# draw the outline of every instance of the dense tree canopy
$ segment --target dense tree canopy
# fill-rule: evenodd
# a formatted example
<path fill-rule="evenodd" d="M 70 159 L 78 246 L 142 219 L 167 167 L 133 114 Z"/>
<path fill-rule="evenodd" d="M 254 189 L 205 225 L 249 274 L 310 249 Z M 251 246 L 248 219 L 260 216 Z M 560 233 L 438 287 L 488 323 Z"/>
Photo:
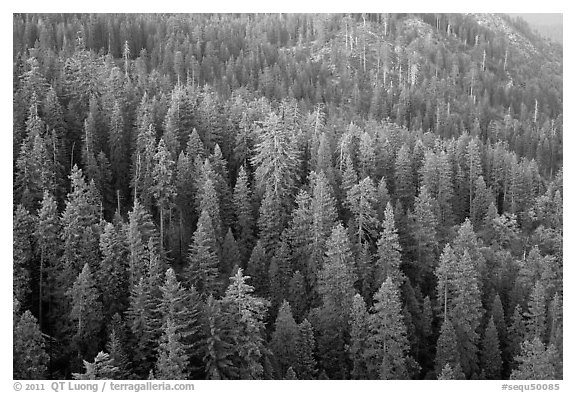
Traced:
<path fill-rule="evenodd" d="M 519 20 L 496 14 L 209 14 L 187 15 L 141 14 L 13 14 L 13 218 L 14 378 L 307 379 L 547 379 L 562 378 L 563 280 L 563 48 L 540 37 Z"/>

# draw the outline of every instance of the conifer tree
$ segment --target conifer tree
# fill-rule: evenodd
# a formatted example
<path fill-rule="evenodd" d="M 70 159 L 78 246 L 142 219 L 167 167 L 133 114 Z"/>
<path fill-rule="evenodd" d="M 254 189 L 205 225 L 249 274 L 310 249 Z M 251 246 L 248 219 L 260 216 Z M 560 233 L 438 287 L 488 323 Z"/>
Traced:
<path fill-rule="evenodd" d="M 291 305 L 293 311 L 293 315 L 296 321 L 302 321 L 304 315 L 307 309 L 308 302 L 307 299 L 308 299 L 305 280 L 303 275 L 297 270 L 292 276 L 289 282 L 288 295 L 287 299 Z"/>
<path fill-rule="evenodd" d="M 468 180 L 467 186 L 469 191 L 469 205 L 471 210 L 473 204 L 473 199 L 475 195 L 475 185 L 478 178 L 483 173 L 482 166 L 482 162 L 480 148 L 480 144 L 476 137 L 470 140 L 470 141 L 466 149 L 466 166 L 468 170 L 467 176 Z"/>
<path fill-rule="evenodd" d="M 104 314 L 109 318 L 118 313 L 122 313 L 126 310 L 129 293 L 128 288 L 128 249 L 125 234 L 120 228 L 116 228 L 113 224 L 107 222 L 100 240 L 100 249 L 103 257 L 100 263 L 100 267 L 98 271 L 98 285 L 102 294 L 102 301 Z"/>
<path fill-rule="evenodd" d="M 416 269 L 420 272 L 419 276 L 422 282 L 432 273 L 433 265 L 436 258 L 437 242 L 437 234 L 436 230 L 438 223 L 433 209 L 434 203 L 428 191 L 427 187 L 423 185 L 420 190 L 419 194 L 415 200 L 412 235 L 415 241 L 415 245 L 418 264 Z"/>
<path fill-rule="evenodd" d="M 499 337 L 494 321 L 494 317 L 491 317 L 486 328 L 482 344 L 481 365 L 483 371 L 487 379 L 501 379 L 502 367 L 502 363 Z"/>
<path fill-rule="evenodd" d="M 251 277 L 243 275 L 241 267 L 230 280 L 231 281 L 222 300 L 222 308 L 225 313 L 229 325 L 233 331 L 234 357 L 241 379 L 259 379 L 263 377 L 264 369 L 262 365 L 263 358 L 266 353 L 265 341 L 263 335 L 265 330 L 264 321 L 269 304 L 267 300 L 252 295 L 254 288 L 245 282 Z"/>
<path fill-rule="evenodd" d="M 212 225 L 212 221 L 207 210 L 203 210 L 200 216 L 198 223 L 189 252 L 189 264 L 186 270 L 186 279 L 192 285 L 201 293 L 208 294 L 213 294 L 217 292 L 219 287 L 218 279 L 218 267 L 219 263 L 216 248 L 216 241 Z"/>
<path fill-rule="evenodd" d="M 152 244 L 155 250 L 159 246 L 160 242 L 156 228 L 148 211 L 138 200 L 135 200 L 132 211 L 128 214 L 129 220 L 126 230 L 127 234 L 127 240 L 129 252 L 129 281 L 131 287 L 139 283 L 140 278 L 144 277 L 149 256 L 149 250 L 147 250 L 147 245 Z"/>
<path fill-rule="evenodd" d="M 526 340 L 526 326 L 522 316 L 521 306 L 517 305 L 516 306 L 510 320 L 507 330 L 507 341 L 505 349 L 505 359 L 509 367 L 509 370 L 514 368 L 517 364 L 515 358 L 520 354 L 521 348 L 521 344 Z"/>
<path fill-rule="evenodd" d="M 114 188 L 123 192 L 127 189 L 126 184 L 127 186 L 128 156 L 128 152 L 127 139 L 124 128 L 124 120 L 121 106 L 119 102 L 115 100 L 113 109 L 110 118 L 108 143 L 110 154 L 110 160 L 114 182 Z"/>
<path fill-rule="evenodd" d="M 295 352 L 297 361 L 294 367 L 296 372 L 300 379 L 307 380 L 314 379 L 317 373 L 317 367 L 315 357 L 314 359 L 315 343 L 314 334 L 312 326 L 308 320 L 304 319 L 298 326 L 299 334 L 296 344 Z"/>
<path fill-rule="evenodd" d="M 518 368 L 513 371 L 510 376 L 510 380 L 546 380 L 557 379 L 558 375 L 556 370 L 558 353 L 553 344 L 547 348 L 537 336 L 532 339 L 525 341 L 521 347 L 521 353 L 515 359 L 518 364 Z"/>
<path fill-rule="evenodd" d="M 294 320 L 289 303 L 284 300 L 279 309 L 277 317 L 274 326 L 274 331 L 271 340 L 271 348 L 275 356 L 279 366 L 279 372 L 283 375 L 286 371 L 292 365 L 297 363 L 297 358 L 296 345 L 299 335 L 299 330 L 298 326 Z"/>
<path fill-rule="evenodd" d="M 351 245 L 345 230 L 342 224 L 338 224 L 333 228 L 331 236 L 327 243 L 325 257 L 323 267 L 319 274 L 318 287 L 318 291 L 322 298 L 323 304 L 330 309 L 335 311 L 343 321 L 348 320 L 354 294 L 354 284 L 355 280 L 353 266 L 353 255 L 351 249 Z"/>
<path fill-rule="evenodd" d="M 130 305 L 127 311 L 127 320 L 131 333 L 131 343 L 132 357 L 134 364 L 134 370 L 138 375 L 143 376 L 153 367 L 154 361 L 154 349 L 157 343 L 154 342 L 154 336 L 153 327 L 156 325 L 154 311 L 154 304 L 151 298 L 151 292 L 147 285 L 144 277 L 141 277 L 138 283 L 132 287 L 130 299 Z"/>
<path fill-rule="evenodd" d="M 160 246 L 162 251 L 164 248 L 164 230 L 165 212 L 170 212 L 173 205 L 176 194 L 176 189 L 174 177 L 175 173 L 175 163 L 172 158 L 163 139 L 160 139 L 156 153 L 153 158 L 154 162 L 154 166 L 152 171 L 153 183 L 152 191 L 160 212 Z"/>
<path fill-rule="evenodd" d="M 161 379 L 175 379 L 180 380 L 187 379 L 188 358 L 185 352 L 185 348 L 182 342 L 181 334 L 177 331 L 177 327 L 173 320 L 169 317 L 165 323 L 158 350 L 158 359 L 156 363 L 156 368 L 155 377 Z"/>
<path fill-rule="evenodd" d="M 236 231 L 238 242 L 238 246 L 242 262 L 245 262 L 249 259 L 251 250 L 254 244 L 255 239 L 254 232 L 255 227 L 254 212 L 252 201 L 252 195 L 245 167 L 241 166 L 237 177 L 233 195 L 233 201 L 237 219 Z"/>
<path fill-rule="evenodd" d="M 261 241 L 258 241 L 252 251 L 246 272 L 251 278 L 256 294 L 263 296 L 268 293 L 268 285 L 269 281 L 268 272 L 268 259 L 262 245 Z"/>
<path fill-rule="evenodd" d="M 271 260 L 268 273 L 269 279 L 270 298 L 272 303 L 272 309 L 276 310 L 280 305 L 288 296 L 289 283 L 293 273 L 292 272 L 290 256 L 290 250 L 287 242 L 284 239 L 280 244 Z"/>
<path fill-rule="evenodd" d="M 234 266 L 241 266 L 240 254 L 238 246 L 233 234 L 230 228 L 229 228 L 223 242 L 222 249 L 221 270 L 224 275 L 228 275 L 231 273 Z"/>
<path fill-rule="evenodd" d="M 353 232 L 355 236 L 355 241 L 359 244 L 365 241 L 369 241 L 375 238 L 377 230 L 378 223 L 376 219 L 377 215 L 375 210 L 376 196 L 376 190 L 371 179 L 367 177 L 352 187 L 348 193 L 346 201 L 349 209 L 352 214 L 353 224 Z"/>
<path fill-rule="evenodd" d="M 456 333 L 450 319 L 445 319 L 441 326 L 440 335 L 438 339 L 436 348 L 435 367 L 436 375 L 440 375 L 444 367 L 448 364 L 457 377 L 456 373 L 460 368 L 460 357 L 457 346 L 457 340 Z M 461 375 L 462 379 L 463 375 Z"/>
<path fill-rule="evenodd" d="M 296 197 L 295 202 L 296 206 L 293 211 L 291 221 L 286 229 L 290 247 L 292 254 L 292 258 L 294 269 L 305 272 L 310 282 L 315 282 L 317 271 L 309 269 L 311 256 L 316 251 L 316 246 L 323 247 L 323 244 L 314 244 L 315 240 L 314 235 L 318 234 L 314 230 L 314 218 L 311 206 L 312 200 L 308 192 L 301 190 Z M 319 242 L 322 242 L 323 238 L 319 233 Z"/>
<path fill-rule="evenodd" d="M 541 341 L 544 340 L 546 329 L 546 297 L 544 288 L 541 281 L 537 281 L 532 290 L 528 304 L 528 311 L 524 315 L 527 319 L 526 323 L 527 329 L 527 334 L 526 339 L 531 340 L 536 337 L 540 339 Z"/>
<path fill-rule="evenodd" d="M 70 176 L 71 182 L 71 189 L 66 202 L 66 207 L 61 219 L 62 226 L 63 254 L 64 269 L 63 274 L 63 281 L 67 288 L 73 283 L 85 263 L 89 264 L 91 270 L 96 270 L 99 260 L 99 236 L 100 230 L 98 226 L 100 210 L 100 201 L 92 183 L 87 185 L 80 170 L 75 165 Z"/>
<path fill-rule="evenodd" d="M 411 156 L 409 148 L 405 143 L 398 152 L 395 164 L 395 181 L 394 185 L 395 193 L 395 197 L 399 200 L 406 209 L 410 209 L 412 206 L 412 202 L 414 198 L 414 185 Z"/>
<path fill-rule="evenodd" d="M 131 368 L 131 363 L 127 351 L 127 339 L 124 321 L 123 321 L 118 313 L 113 315 L 106 348 L 111 357 L 113 366 L 118 367 L 117 379 L 129 379 L 132 377 Z"/>
<path fill-rule="evenodd" d="M 22 205 L 18 205 L 13 217 L 13 261 L 14 265 L 13 272 L 13 294 L 15 299 L 22 305 L 28 304 L 28 297 L 30 293 L 32 264 L 34 256 L 34 240 L 33 236 L 34 226 L 34 218 Z"/>
<path fill-rule="evenodd" d="M 44 310 L 44 303 L 48 306 L 47 314 L 50 322 L 50 326 L 56 326 L 58 316 L 62 314 L 58 311 L 64 304 L 64 294 L 62 290 L 62 283 L 59 281 L 60 277 L 59 265 L 62 248 L 62 244 L 60 236 L 61 228 L 56 201 L 48 191 L 45 191 L 41 206 L 38 212 L 38 219 L 34 233 L 36 245 L 40 259 L 39 270 L 39 325 L 43 326 Z M 15 224 L 12 230 L 16 231 L 17 226 Z M 18 239 L 15 231 L 14 240 Z M 26 238 L 18 236 L 19 240 Z"/>
<path fill-rule="evenodd" d="M 260 236 L 260 240 L 267 254 L 273 255 L 276 248 L 285 225 L 286 218 L 284 216 L 282 212 L 282 201 L 277 197 L 272 188 L 268 188 L 265 193 L 260 207 L 258 220 L 257 222 Z"/>
<path fill-rule="evenodd" d="M 119 369 L 113 365 L 113 361 L 110 357 L 110 355 L 101 351 L 97 354 L 92 363 L 85 360 L 83 360 L 85 371 L 84 373 L 73 373 L 73 378 L 77 380 L 102 380 L 117 379 Z"/>
<path fill-rule="evenodd" d="M 371 378 L 386 379 L 404 379 L 408 377 L 407 358 L 409 346 L 407 338 L 407 333 L 403 318 L 399 292 L 391 277 L 388 277 L 374 297 L 373 313 L 369 319 L 369 332 L 367 357 L 368 361 L 368 371 Z"/>
<path fill-rule="evenodd" d="M 500 297 L 497 293 L 494 298 L 493 302 L 491 306 L 491 315 L 494 320 L 499 339 L 500 344 L 500 348 L 503 348 L 505 342 L 507 342 L 506 338 L 507 336 L 507 328 L 504 315 L 503 307 L 500 298 Z"/>
<path fill-rule="evenodd" d="M 376 159 L 373 141 L 369 133 L 365 131 L 360 138 L 359 152 L 360 170 L 360 177 L 363 178 L 374 176 L 375 169 L 376 163 Z"/>
<path fill-rule="evenodd" d="M 447 363 L 442 369 L 441 373 L 439 374 L 437 379 L 440 380 L 454 380 L 457 378 L 456 377 L 453 370 L 451 366 Z"/>
<path fill-rule="evenodd" d="M 352 379 L 368 379 L 367 351 L 367 347 L 369 335 L 368 324 L 370 318 L 363 298 L 357 293 L 353 298 L 351 314 L 351 321 L 349 354 L 353 364 L 351 374 Z"/>
<path fill-rule="evenodd" d="M 384 219 L 382 223 L 382 230 L 377 244 L 378 248 L 378 257 L 375 282 L 376 288 L 379 288 L 386 280 L 389 276 L 397 285 L 401 285 L 405 279 L 401 269 L 401 248 L 398 240 L 398 236 L 394 222 L 394 214 L 390 202 L 387 206 Z"/>
<path fill-rule="evenodd" d="M 37 321 L 30 311 L 26 311 L 18 318 L 13 335 L 14 339 L 13 346 L 13 378 L 22 380 L 35 379 L 42 379 L 46 377 L 48 363 L 50 359 L 45 350 L 45 341 Z"/>
<path fill-rule="evenodd" d="M 234 352 L 233 342 L 231 341 L 229 329 L 233 327 L 227 325 L 225 317 L 222 311 L 220 303 L 214 299 L 211 294 L 207 301 L 205 314 L 207 322 L 206 353 L 204 357 L 205 370 L 207 379 L 216 380 L 233 379 L 238 377 L 238 369 L 233 363 L 232 357 Z"/>
<path fill-rule="evenodd" d="M 73 346 L 75 350 L 81 358 L 90 358 L 96 354 L 99 343 L 99 336 L 102 325 L 103 318 L 102 305 L 95 281 L 88 263 L 86 263 L 73 285 L 67 293 L 71 303 L 70 318 L 74 325 Z"/>

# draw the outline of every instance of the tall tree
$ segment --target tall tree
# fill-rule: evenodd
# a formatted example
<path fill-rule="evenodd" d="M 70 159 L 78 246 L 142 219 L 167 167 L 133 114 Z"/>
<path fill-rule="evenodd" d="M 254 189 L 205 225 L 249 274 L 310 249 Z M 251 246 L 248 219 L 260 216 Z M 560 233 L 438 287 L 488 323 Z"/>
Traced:
<path fill-rule="evenodd" d="M 74 324 L 73 333 L 73 347 L 80 358 L 90 358 L 96 355 L 99 344 L 99 336 L 103 320 L 102 304 L 100 300 L 100 295 L 97 289 L 96 281 L 92 274 L 88 263 L 86 263 L 73 285 L 67 293 L 71 303 L 70 319 Z"/>
<path fill-rule="evenodd" d="M 203 210 L 198 223 L 189 252 L 189 264 L 186 270 L 186 277 L 187 281 L 196 287 L 200 293 L 209 294 L 214 294 L 218 292 L 220 286 L 218 282 L 218 267 L 219 263 L 217 251 L 216 241 L 212 224 L 212 220 L 206 210 Z"/>
<path fill-rule="evenodd" d="M 48 363 L 50 359 L 45 350 L 45 341 L 37 321 L 30 311 L 25 311 L 15 322 L 15 326 L 13 335 L 14 339 L 13 346 L 13 378 L 22 380 L 35 379 L 42 379 L 46 377 Z"/>
<path fill-rule="evenodd" d="M 385 213 L 384 221 L 382 223 L 382 230 L 377 244 L 378 248 L 378 257 L 375 282 L 375 290 L 381 286 L 389 276 L 398 286 L 402 284 L 405 278 L 401 268 L 401 248 L 399 242 L 397 233 L 394 222 L 394 213 L 391 204 L 388 203 Z"/>
<path fill-rule="evenodd" d="M 240 267 L 230 279 L 230 283 L 222 300 L 222 309 L 225 313 L 228 324 L 232 327 L 233 333 L 234 355 L 240 378 L 245 379 L 262 379 L 264 374 L 263 359 L 267 351 L 265 344 L 264 333 L 265 329 L 264 322 L 269 302 L 253 295 L 254 288 L 245 282 L 251 277 L 244 275 Z"/>
<path fill-rule="evenodd" d="M 500 345 L 500 341 L 498 336 L 498 332 L 495 325 L 493 316 L 491 317 L 485 330 L 484 337 L 482 342 L 481 365 L 487 379 L 501 379 L 502 367 L 502 363 Z"/>
<path fill-rule="evenodd" d="M 378 223 L 375 209 L 376 197 L 376 190 L 371 179 L 368 176 L 352 187 L 348 193 L 346 201 L 349 209 L 352 214 L 353 225 L 353 232 L 355 236 L 355 241 L 359 244 L 365 241 L 372 241 L 376 236 Z"/>
<path fill-rule="evenodd" d="M 33 236 L 34 226 L 34 218 L 22 205 L 18 205 L 13 217 L 13 283 L 13 294 L 15 299 L 22 305 L 27 305 L 29 296 L 31 291 L 31 273 L 34 256 L 34 240 Z"/>
<path fill-rule="evenodd" d="M 270 344 L 279 366 L 279 371 L 283 376 L 288 368 L 297 363 L 296 345 L 299 335 L 299 328 L 293 318 L 290 306 L 288 302 L 284 301 L 280 307 L 278 313 L 274 326 L 274 330 Z"/>
<path fill-rule="evenodd" d="M 558 354 L 556 349 L 553 344 L 547 348 L 538 337 L 534 337 L 532 340 L 528 340 L 523 343 L 521 347 L 521 353 L 515 360 L 519 363 L 518 368 L 514 370 L 510 376 L 511 380 L 549 380 L 558 378 L 557 363 Z"/>
<path fill-rule="evenodd" d="M 299 332 L 295 350 L 296 354 L 296 362 L 294 366 L 295 371 L 301 380 L 307 380 L 314 379 L 317 373 L 316 361 L 314 357 L 315 343 L 314 334 L 312 326 L 305 318 L 298 326 Z"/>
<path fill-rule="evenodd" d="M 241 166 L 237 177 L 233 195 L 233 201 L 237 219 L 236 231 L 238 242 L 238 246 L 240 253 L 242 262 L 246 262 L 250 256 L 250 251 L 254 244 L 255 239 L 254 232 L 255 227 L 254 210 L 252 200 L 252 195 L 245 167 Z"/>
<path fill-rule="evenodd" d="M 373 314 L 369 317 L 368 360 L 368 370 L 371 378 L 386 379 L 408 379 L 407 361 L 409 344 L 407 338 L 407 333 L 402 312 L 400 296 L 397 286 L 389 276 L 374 297 Z"/>
<path fill-rule="evenodd" d="M 175 163 L 172 158 L 163 139 L 160 139 L 156 153 L 153 158 L 154 162 L 154 166 L 152 170 L 152 176 L 154 181 L 152 191 L 160 212 L 160 246 L 163 251 L 164 248 L 164 233 L 165 211 L 170 212 L 173 206 L 176 193 L 175 178 L 174 180 L 175 170 Z"/>
<path fill-rule="evenodd" d="M 368 379 L 367 348 L 369 333 L 368 328 L 369 316 L 364 299 L 358 293 L 353 298 L 351 314 L 351 321 L 350 340 L 349 353 L 353 364 L 351 374 L 352 379 Z"/>

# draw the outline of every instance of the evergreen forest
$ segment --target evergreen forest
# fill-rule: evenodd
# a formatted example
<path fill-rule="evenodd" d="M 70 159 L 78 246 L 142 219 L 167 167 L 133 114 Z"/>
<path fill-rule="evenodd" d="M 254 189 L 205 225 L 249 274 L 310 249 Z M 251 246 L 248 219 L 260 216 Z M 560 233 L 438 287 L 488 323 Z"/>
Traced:
<path fill-rule="evenodd" d="M 13 14 L 13 379 L 543 379 L 563 379 L 563 47 L 534 33 L 525 21 L 495 14 Z"/>

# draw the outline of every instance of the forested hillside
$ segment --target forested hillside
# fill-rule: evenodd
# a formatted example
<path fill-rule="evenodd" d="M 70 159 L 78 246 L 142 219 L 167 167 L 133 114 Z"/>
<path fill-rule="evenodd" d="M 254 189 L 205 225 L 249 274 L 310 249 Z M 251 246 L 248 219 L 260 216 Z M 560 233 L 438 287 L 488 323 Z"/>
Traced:
<path fill-rule="evenodd" d="M 503 15 L 420 14 L 296 15 L 14 14 L 13 19 L 13 211 L 14 379 L 562 379 L 563 321 L 562 47 L 543 39 L 526 25 Z"/>

